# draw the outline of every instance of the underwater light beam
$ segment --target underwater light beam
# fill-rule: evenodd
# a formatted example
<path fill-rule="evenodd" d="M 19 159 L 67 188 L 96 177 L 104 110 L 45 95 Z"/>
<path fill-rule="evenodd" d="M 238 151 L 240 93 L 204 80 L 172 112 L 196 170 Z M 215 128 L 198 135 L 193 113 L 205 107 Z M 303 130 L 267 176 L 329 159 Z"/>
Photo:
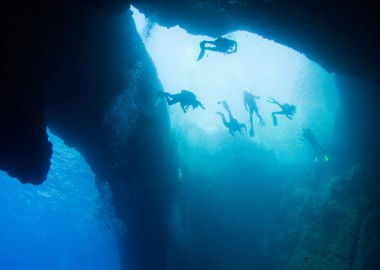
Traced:
<path fill-rule="evenodd" d="M 249 116 L 243 105 L 243 90 L 248 89 L 261 98 L 257 100 L 258 107 L 266 125 L 261 127 L 257 118 L 254 118 L 255 136 L 250 141 L 271 149 L 288 160 L 301 157 L 297 155 L 303 147 L 300 140 L 302 128 L 306 127 L 314 129 L 323 143 L 327 143 L 331 136 L 336 114 L 339 104 L 334 75 L 327 72 L 317 64 L 309 60 L 302 54 L 287 47 L 266 39 L 258 35 L 244 31 L 238 31 L 226 34 L 238 43 L 237 53 L 225 54 L 207 50 L 202 60 L 196 61 L 200 50 L 199 43 L 204 40 L 214 40 L 212 37 L 191 35 L 179 27 L 164 28 L 147 19 L 137 9 L 131 7 L 137 30 L 142 38 L 146 47 L 156 66 L 159 78 L 166 92 L 175 93 L 185 89 L 194 92 L 207 110 L 190 110 L 185 116 L 179 106 L 170 106 L 169 110 L 172 120 L 173 131 L 177 134 L 186 134 L 188 142 L 202 141 L 202 134 L 215 134 L 214 141 L 221 141 L 221 133 L 229 135 L 216 112 L 224 110 L 218 102 L 227 100 L 235 118 L 248 126 Z M 272 122 L 271 112 L 280 109 L 276 106 L 265 101 L 269 96 L 283 103 L 296 104 L 297 112 L 292 121 L 282 116 L 278 117 L 279 124 L 276 128 Z M 243 134 L 242 138 L 249 139 L 249 134 Z M 199 132 L 188 132 L 195 128 Z"/>

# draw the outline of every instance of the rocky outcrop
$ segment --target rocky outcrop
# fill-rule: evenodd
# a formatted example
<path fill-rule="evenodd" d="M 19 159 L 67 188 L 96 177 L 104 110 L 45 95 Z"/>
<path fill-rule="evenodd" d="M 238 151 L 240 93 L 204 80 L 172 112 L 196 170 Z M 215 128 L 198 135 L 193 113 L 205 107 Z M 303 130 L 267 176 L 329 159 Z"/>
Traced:
<path fill-rule="evenodd" d="M 1 99 L 2 105 L 1 124 L 4 131 L 1 136 L 2 148 L 1 168 L 25 182 L 39 183 L 44 179 L 48 169 L 51 149 L 44 131 L 44 112 L 46 96 L 45 80 L 52 81 L 46 71 L 54 69 L 59 72 L 61 63 L 56 62 L 56 53 L 78 55 L 88 49 L 84 37 L 79 47 L 74 41 L 79 33 L 76 28 L 89 30 L 92 26 L 88 24 L 86 16 L 94 10 L 100 10 L 105 16 L 125 12 L 129 3 L 121 1 L 99 1 L 36 2 L 32 7 L 26 2 L 13 3 L 9 2 L 2 4 L 1 32 L 2 38 L 1 46 L 2 50 L 1 58 L 2 76 Z M 375 11 L 375 3 L 371 1 L 365 3 L 332 1 L 239 1 L 136 1 L 131 2 L 154 21 L 166 26 L 179 25 L 192 33 L 216 36 L 239 29 L 251 31 L 298 50 L 330 71 L 351 75 L 376 81 L 379 74 L 379 19 Z M 86 51 L 87 56 L 98 58 L 102 51 Z M 71 76 L 82 71 L 73 69 Z M 12 153 L 18 147 L 25 150 Z M 114 74 L 115 78 L 122 75 Z"/>
<path fill-rule="evenodd" d="M 172 26 L 179 25 L 190 33 L 207 35 L 216 37 L 237 30 L 247 30 L 292 48 L 304 54 L 310 59 L 318 63 L 328 71 L 377 81 L 380 70 L 380 53 L 378 49 L 380 42 L 380 20 L 376 12 L 376 1 L 361 2 L 353 1 L 347 1 L 343 3 L 339 1 L 287 1 L 263 0 L 247 1 L 243 0 L 237 1 L 210 0 L 206 1 L 183 0 L 173 1 L 159 1 L 137 0 L 131 3 L 152 20 L 164 26 Z"/>
<path fill-rule="evenodd" d="M 6 52 L 2 57 L 1 69 L 6 71 L 2 81 L 1 148 L 0 165 L 3 170 L 25 182 L 37 184 L 44 180 L 49 169 L 51 149 L 46 133 L 46 123 L 52 132 L 62 138 L 67 145 L 76 148 L 84 157 L 96 175 L 99 182 L 108 182 L 111 190 L 113 203 L 117 217 L 126 225 L 125 234 L 120 238 L 121 260 L 125 269 L 164 269 L 169 236 L 167 223 L 176 177 L 174 145 L 171 141 L 168 116 L 165 107 L 156 108 L 149 103 L 157 92 L 162 90 L 155 68 L 136 30 L 127 5 L 109 5 L 101 1 L 85 2 L 66 2 L 36 6 L 36 13 L 30 12 L 28 4 L 10 7 L 6 11 L 13 11 L 8 17 L 2 17 L 6 22 L 1 29 L 4 33 L 1 45 Z"/>
<path fill-rule="evenodd" d="M 285 235 L 291 232 L 297 232 L 297 244 L 289 256 L 284 269 L 376 269 L 380 267 L 380 261 L 375 254 L 380 250 L 380 246 L 378 241 L 380 236 L 378 231 L 374 230 L 379 221 L 379 201 L 373 190 L 377 190 L 376 171 L 373 167 L 364 165 L 356 165 L 350 170 L 338 176 L 323 179 L 318 189 L 311 193 L 306 190 L 302 191 L 302 202 L 298 201 L 298 206 L 292 209 L 291 205 L 284 205 L 288 210 L 285 227 L 281 232 Z M 299 192 L 295 192 L 287 201 L 291 203 Z M 303 222 L 298 222 L 304 217 L 309 217 Z M 303 209 L 299 212 L 295 209 Z"/>
<path fill-rule="evenodd" d="M 85 14 L 75 14 L 72 10 L 67 15 L 70 20 L 62 30 L 61 37 L 62 42 L 55 49 L 51 64 L 54 68 L 49 73 L 49 77 L 45 84 L 48 89 L 46 115 L 49 128 L 63 139 L 67 145 L 74 147 L 84 156 L 100 182 L 107 182 L 112 192 L 112 200 L 117 217 L 122 220 L 126 227 L 125 235 L 120 238 L 121 261 L 125 269 L 164 269 L 168 247 L 169 233 L 167 224 L 170 206 L 173 199 L 176 176 L 176 157 L 170 133 L 168 116 L 165 107 L 156 108 L 150 103 L 158 91 L 163 91 L 153 64 L 136 30 L 134 23 L 128 11 L 109 14 L 97 8 L 87 10 Z"/>

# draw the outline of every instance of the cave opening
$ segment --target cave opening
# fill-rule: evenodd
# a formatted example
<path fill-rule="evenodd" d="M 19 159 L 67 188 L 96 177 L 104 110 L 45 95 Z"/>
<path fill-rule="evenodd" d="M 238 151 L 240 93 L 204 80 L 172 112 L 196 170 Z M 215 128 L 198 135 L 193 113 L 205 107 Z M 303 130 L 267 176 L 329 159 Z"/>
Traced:
<path fill-rule="evenodd" d="M 315 209 L 324 209 L 323 201 L 327 200 L 331 180 L 329 174 L 340 154 L 336 146 L 336 119 L 340 104 L 336 75 L 330 73 L 298 52 L 252 33 L 241 31 L 226 33 L 227 37 L 238 43 L 237 53 L 225 54 L 208 50 L 202 59 L 197 61 L 201 41 L 212 40 L 217 37 L 191 35 L 179 27 L 166 28 L 145 17 L 137 9 L 132 8 L 136 28 L 156 68 L 164 92 L 178 93 L 183 89 L 193 91 L 206 109 L 189 109 L 185 114 L 177 103 L 168 107 L 164 100 L 157 106 L 167 106 L 171 123 L 171 131 L 175 141 L 179 159 L 178 198 L 171 210 L 170 221 L 173 240 L 168 252 L 176 255 L 169 259 L 176 269 L 198 269 L 207 265 L 207 269 L 285 269 L 289 261 L 294 267 L 300 254 L 309 254 L 307 243 L 296 251 L 297 243 L 304 241 L 303 235 L 293 236 L 293 229 L 310 234 L 307 223 L 323 237 L 323 232 L 309 224 L 319 221 L 318 215 L 313 215 Z M 261 126 L 258 118 L 254 115 L 253 124 L 255 132 L 252 138 L 249 133 L 249 114 L 244 108 L 243 95 L 244 88 L 261 97 L 255 101 L 266 125 Z M 234 118 L 247 126 L 248 130 L 231 136 L 216 112 L 226 113 L 220 102 L 227 100 Z M 278 126 L 274 125 L 271 115 L 277 108 L 265 100 L 271 97 L 283 103 L 294 104 L 298 109 L 292 120 L 278 116 Z M 330 160 L 317 159 L 314 150 L 302 136 L 302 128 L 310 128 L 328 153 Z M 279 259 L 274 260 L 270 254 L 274 254 Z"/>
<path fill-rule="evenodd" d="M 237 53 L 223 54 L 218 52 L 206 51 L 204 58 L 197 62 L 200 49 L 199 45 L 202 40 L 214 40 L 212 37 L 191 35 L 179 27 L 165 28 L 148 19 L 132 6 L 133 16 L 138 31 L 157 69 L 158 75 L 165 92 L 176 93 L 184 89 L 193 91 L 206 108 L 205 112 L 199 108 L 189 111 L 184 115 L 179 105 L 168 106 L 172 123 L 172 130 L 179 144 L 184 141 L 191 145 L 213 151 L 236 140 L 240 140 L 247 144 L 254 144 L 273 152 L 281 160 L 286 163 L 296 163 L 308 160 L 315 161 L 310 157 L 314 154 L 301 139 L 302 128 L 311 128 L 324 146 L 332 143 L 336 113 L 339 107 L 338 89 L 335 80 L 335 75 L 327 72 L 316 63 L 309 60 L 301 53 L 252 33 L 244 31 L 237 31 L 224 35 L 238 43 Z M 244 109 L 243 94 L 245 88 L 261 98 L 256 100 L 260 112 L 266 125 L 261 126 L 257 117 L 253 115 L 254 137 L 250 138 L 248 133 L 236 134 L 234 138 L 228 133 L 216 111 L 225 112 L 219 101 L 227 100 L 232 113 L 237 120 L 245 124 L 249 128 L 249 113 Z M 278 116 L 279 126 L 273 126 L 271 112 L 279 110 L 277 106 L 266 102 L 269 96 L 283 103 L 295 104 L 297 111 L 292 121 Z"/>

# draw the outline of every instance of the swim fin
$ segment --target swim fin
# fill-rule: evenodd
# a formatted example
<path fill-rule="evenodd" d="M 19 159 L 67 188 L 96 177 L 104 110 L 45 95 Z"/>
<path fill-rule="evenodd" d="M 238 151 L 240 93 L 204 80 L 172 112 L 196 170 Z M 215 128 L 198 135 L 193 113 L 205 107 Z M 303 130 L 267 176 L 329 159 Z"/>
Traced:
<path fill-rule="evenodd" d="M 151 102 L 154 106 L 154 107 L 158 107 L 161 103 L 163 99 L 163 97 L 162 92 L 158 92 L 156 96 L 154 96 L 156 97 L 152 99 Z"/>
<path fill-rule="evenodd" d="M 205 52 L 204 48 L 203 50 L 202 48 L 201 51 L 197 59 L 197 61 L 201 60 L 204 56 Z"/>
<path fill-rule="evenodd" d="M 253 137 L 254 135 L 254 131 L 253 126 L 250 130 L 250 137 Z"/>
<path fill-rule="evenodd" d="M 273 123 L 275 127 L 276 125 L 277 127 L 278 123 L 276 116 L 273 116 Z"/>
<path fill-rule="evenodd" d="M 324 155 L 324 159 L 326 162 L 329 161 L 329 157 L 326 155 Z"/>
<path fill-rule="evenodd" d="M 154 102 L 154 106 L 157 107 L 160 105 L 163 99 L 161 98 L 155 98 Z"/>
<path fill-rule="evenodd" d="M 226 100 L 223 100 L 222 103 L 223 106 L 227 111 L 228 112 L 230 113 L 230 109 L 228 104 Z"/>

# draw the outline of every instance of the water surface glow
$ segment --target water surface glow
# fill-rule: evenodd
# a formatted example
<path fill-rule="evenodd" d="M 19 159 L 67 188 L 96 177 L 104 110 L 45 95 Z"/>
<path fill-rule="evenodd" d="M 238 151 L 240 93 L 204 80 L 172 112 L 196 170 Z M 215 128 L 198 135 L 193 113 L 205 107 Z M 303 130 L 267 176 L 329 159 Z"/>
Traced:
<path fill-rule="evenodd" d="M 285 162 L 296 162 L 310 158 L 311 152 L 300 139 L 302 128 L 307 127 L 312 129 L 323 145 L 330 143 L 336 114 L 339 104 L 334 75 L 327 72 L 317 64 L 309 60 L 302 54 L 282 45 L 245 31 L 237 31 L 226 35 L 239 43 L 237 53 L 228 55 L 207 51 L 203 59 L 199 61 L 196 60 L 200 50 L 199 43 L 203 40 L 214 40 L 210 37 L 191 35 L 179 27 L 165 28 L 145 19 L 144 15 L 132 7 L 136 27 L 157 69 L 158 75 L 165 91 L 175 93 L 183 89 L 193 91 L 208 110 L 189 110 L 185 116 L 178 105 L 169 106 L 173 131 L 179 142 L 184 140 L 198 147 L 206 147 L 212 151 L 237 139 L 228 134 L 219 117 L 215 112 L 224 110 L 218 101 L 227 100 L 234 116 L 239 121 L 249 125 L 249 116 L 243 105 L 243 89 L 248 89 L 260 97 L 257 103 L 266 125 L 262 128 L 254 115 L 255 137 L 250 139 L 248 133 L 234 136 L 241 140 L 260 145 L 275 152 L 278 157 Z M 266 102 L 267 97 L 273 97 L 282 103 L 286 102 L 297 106 L 297 112 L 293 120 L 289 120 L 283 116 L 278 117 L 279 126 L 275 127 L 272 122 L 271 111 L 279 111 L 277 106 Z"/>

